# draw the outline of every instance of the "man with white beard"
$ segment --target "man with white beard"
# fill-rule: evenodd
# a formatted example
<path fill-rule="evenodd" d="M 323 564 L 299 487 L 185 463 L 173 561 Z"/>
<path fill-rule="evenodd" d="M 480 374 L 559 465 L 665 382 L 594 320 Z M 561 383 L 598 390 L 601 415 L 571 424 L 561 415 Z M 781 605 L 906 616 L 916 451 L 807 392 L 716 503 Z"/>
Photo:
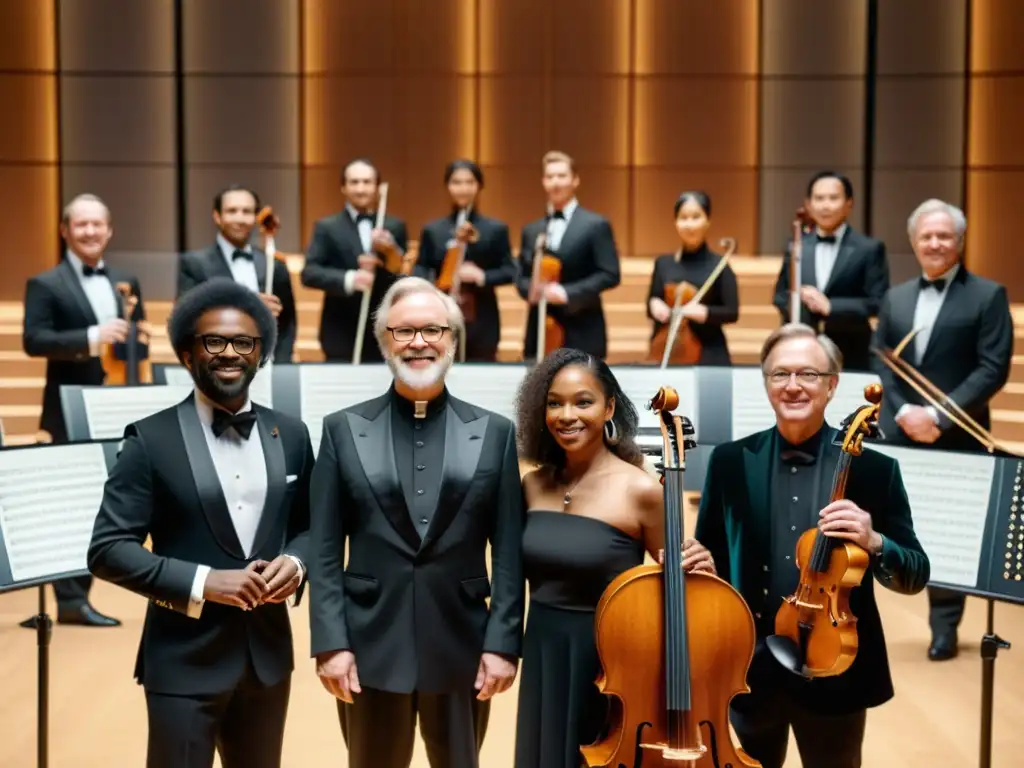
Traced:
<path fill-rule="evenodd" d="M 375 314 L 374 334 L 395 379 L 386 394 L 325 417 L 320 451 L 311 482 L 311 549 L 309 561 L 311 644 L 321 682 L 336 698 L 351 768 L 408 768 L 412 760 L 417 716 L 432 768 L 477 768 L 491 697 L 513 685 L 520 653 L 524 607 L 524 581 L 520 551 L 524 516 L 514 425 L 508 419 L 453 397 L 444 386 L 465 323 L 457 303 L 424 279 L 405 276 L 392 284 Z M 491 545 L 491 577 L 487 569 L 487 543 Z"/>

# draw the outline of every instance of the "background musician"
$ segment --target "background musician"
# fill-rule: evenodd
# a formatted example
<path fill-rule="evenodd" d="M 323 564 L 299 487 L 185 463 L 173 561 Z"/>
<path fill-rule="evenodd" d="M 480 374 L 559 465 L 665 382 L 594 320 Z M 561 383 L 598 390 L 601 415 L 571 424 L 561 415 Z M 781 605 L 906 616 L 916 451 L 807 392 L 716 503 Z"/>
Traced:
<path fill-rule="evenodd" d="M 700 290 L 722 257 L 708 248 L 707 235 L 710 226 L 711 200 L 703 191 L 691 191 L 681 194 L 674 206 L 675 226 L 682 245 L 675 254 L 660 255 L 655 261 L 647 304 L 647 315 L 654 322 L 652 337 L 671 320 L 671 306 L 666 302 L 665 291 L 666 285 L 688 283 Z M 736 275 L 728 264 L 718 276 L 701 302 L 685 304 L 680 309 L 702 346 L 699 364 L 721 366 L 732 365 L 723 326 L 737 321 L 739 313 L 739 300 Z"/>
<path fill-rule="evenodd" d="M 870 319 L 877 315 L 881 301 L 890 283 L 888 260 L 884 243 L 852 229 L 847 220 L 854 203 L 853 185 L 846 176 L 832 171 L 821 171 L 813 176 L 807 187 L 806 208 L 816 225 L 814 231 L 804 234 L 802 239 L 800 287 L 802 304 L 800 322 L 808 324 L 831 338 L 842 353 L 845 371 L 869 371 L 872 367 L 869 347 L 872 335 Z M 788 245 L 776 285 L 773 303 L 780 311 L 783 323 L 789 322 L 790 261 Z"/>
<path fill-rule="evenodd" d="M 524 343 L 524 358 L 531 361 L 536 355 L 537 333 L 537 311 L 530 295 L 531 274 L 537 237 L 544 232 L 547 236 L 546 250 L 561 262 L 561 282 L 546 284 L 547 311 L 564 329 L 564 346 L 579 349 L 602 359 L 607 355 L 607 333 L 601 293 L 619 285 L 621 278 L 619 258 L 610 222 L 602 216 L 580 206 L 575 195 L 580 181 L 573 159 L 563 152 L 547 152 L 542 161 L 543 187 L 548 200 L 546 217 L 529 223 L 524 227 L 519 255 L 518 290 L 523 299 L 531 302 Z"/>
<path fill-rule="evenodd" d="M 463 305 L 466 316 L 466 361 L 495 362 L 501 335 L 500 317 L 495 287 L 512 283 L 516 277 L 516 266 L 512 258 L 509 232 L 507 223 L 482 215 L 476 203 L 484 182 L 483 172 L 475 162 L 459 158 L 448 165 L 444 175 L 452 206 L 452 213 L 426 224 L 422 231 L 414 274 L 436 282 L 448 250 L 455 240 L 466 244 L 465 258 L 458 270 L 462 290 L 470 295 Z M 459 212 L 472 205 L 467 222 L 456 232 L 456 224 Z"/>
<path fill-rule="evenodd" d="M 60 396 L 60 385 L 103 385 L 105 377 L 101 356 L 106 345 L 124 342 L 130 328 L 121 315 L 123 300 L 114 287 L 120 282 L 128 282 L 139 301 L 132 317 L 138 321 L 146 316 L 137 278 L 105 263 L 104 254 L 113 234 L 110 210 L 96 195 L 83 194 L 74 198 L 64 209 L 60 229 L 65 248 L 64 258 L 57 266 L 28 280 L 24 300 L 23 348 L 26 354 L 47 359 L 40 429 L 49 433 L 54 444 L 66 443 L 68 439 Z M 92 576 L 53 582 L 58 604 L 58 622 L 95 626 L 118 626 L 120 621 L 101 614 L 90 605 L 88 598 Z M 34 618 L 20 623 L 24 627 L 35 627 Z"/>
<path fill-rule="evenodd" d="M 766 768 L 782 768 L 792 726 L 803 765 L 860 768 L 867 709 L 882 704 L 894 695 L 882 626 L 874 596 L 875 582 L 904 595 L 921 592 L 929 578 L 930 564 L 914 532 L 909 503 L 897 461 L 869 449 L 852 460 L 845 497 L 829 504 L 831 480 L 841 451 L 836 432 L 825 421 L 825 409 L 836 389 L 842 359 L 834 344 L 808 326 L 788 324 L 773 332 L 763 345 L 761 361 L 768 397 L 776 416 L 777 426 L 736 441 L 716 446 L 711 456 L 694 536 L 712 552 L 718 574 L 732 583 L 754 612 L 758 641 L 747 679 L 752 692 L 733 698 L 732 721 L 744 750 Z M 851 591 L 850 606 L 857 619 L 859 646 L 853 665 L 842 675 L 806 680 L 781 666 L 765 647 L 764 638 L 774 633 L 775 616 L 782 600 L 794 592 L 801 576 L 794 557 L 798 537 L 815 526 L 827 535 L 858 544 L 871 554 L 871 564 L 860 586 Z"/>
<path fill-rule="evenodd" d="M 89 567 L 98 576 L 149 599 L 134 675 L 145 690 L 149 724 L 147 768 L 211 767 L 216 749 L 225 768 L 279 768 L 293 663 L 292 637 L 286 603 L 302 583 L 309 524 L 309 485 L 314 459 L 309 433 L 302 421 L 250 402 L 249 387 L 259 368 L 268 361 L 275 346 L 276 324 L 268 308 L 249 289 L 226 278 L 214 278 L 179 299 L 168 322 L 169 337 L 178 359 L 194 378 L 195 391 L 178 404 L 127 426 L 120 455 L 107 481 L 89 549 Z M 143 543 L 152 535 L 152 552 Z"/>
<path fill-rule="evenodd" d="M 908 234 L 923 275 L 893 287 L 884 298 L 875 334 L 874 347 L 894 349 L 913 330 L 919 329 L 900 355 L 986 430 L 991 426 L 989 402 L 1007 382 L 1012 361 L 1014 329 L 1006 288 L 968 271 L 960 261 L 967 224 L 962 210 L 941 200 L 931 199 L 921 204 L 908 219 Z M 926 402 L 917 391 L 879 361 L 876 366 L 883 385 L 883 401 L 879 423 L 886 440 L 898 444 L 969 452 L 986 450 L 972 436 Z M 952 658 L 958 653 L 957 631 L 964 609 L 965 595 L 929 586 L 931 641 L 928 657 L 935 661 Z"/>
<path fill-rule="evenodd" d="M 178 297 L 199 283 L 217 276 L 230 278 L 258 293 L 276 319 L 278 328 L 277 343 L 272 360 L 281 363 L 291 363 L 297 328 L 297 317 L 290 276 L 286 263 L 277 259 L 273 259 L 273 294 L 265 293 L 268 262 L 267 254 L 261 249 L 252 247 L 250 240 L 260 208 L 259 196 L 253 191 L 240 185 L 232 185 L 215 196 L 213 206 L 213 221 L 218 230 L 215 243 L 204 250 L 182 254 L 179 259 L 177 290 Z"/>
<path fill-rule="evenodd" d="M 356 159 L 346 165 L 341 174 L 341 190 L 347 201 L 342 211 L 316 221 L 301 277 L 302 285 L 325 291 L 319 334 L 320 343 L 327 361 L 342 363 L 352 363 L 363 292 L 370 291 L 370 319 L 386 291 L 398 276 L 398 271 L 388 271 L 387 262 L 401 259 L 407 248 L 407 230 L 404 221 L 387 214 L 381 229 L 376 228 L 380 173 L 368 159 Z M 366 322 L 361 353 L 361 362 L 382 362 L 369 318 Z"/>

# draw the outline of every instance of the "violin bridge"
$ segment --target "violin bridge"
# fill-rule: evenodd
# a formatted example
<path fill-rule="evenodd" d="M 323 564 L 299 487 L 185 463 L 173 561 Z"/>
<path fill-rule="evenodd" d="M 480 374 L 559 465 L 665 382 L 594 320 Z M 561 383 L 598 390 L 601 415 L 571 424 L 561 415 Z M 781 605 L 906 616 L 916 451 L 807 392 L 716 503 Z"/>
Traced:
<path fill-rule="evenodd" d="M 811 603 L 800 600 L 796 600 L 795 603 L 797 607 L 803 608 L 807 608 L 815 610 L 823 610 L 823 605 L 819 603 Z"/>
<path fill-rule="evenodd" d="M 662 742 L 656 743 L 645 743 L 641 742 L 640 746 L 644 749 L 648 749 L 660 752 L 663 760 L 680 761 L 694 761 L 702 759 L 707 752 L 707 747 L 703 744 L 698 744 L 696 747 L 679 749 L 669 747 L 667 743 Z"/>

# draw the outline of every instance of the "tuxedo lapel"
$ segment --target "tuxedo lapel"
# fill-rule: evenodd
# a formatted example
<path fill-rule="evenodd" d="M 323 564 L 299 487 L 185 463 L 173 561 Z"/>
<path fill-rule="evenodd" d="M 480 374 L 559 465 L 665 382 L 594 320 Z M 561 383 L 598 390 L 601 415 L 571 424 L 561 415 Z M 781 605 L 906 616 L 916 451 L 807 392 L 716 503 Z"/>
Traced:
<path fill-rule="evenodd" d="M 206 271 L 209 278 L 222 277 L 233 279 L 233 273 L 219 246 L 215 244 L 204 253 Z"/>
<path fill-rule="evenodd" d="M 947 294 L 944 298 L 930 332 L 924 352 L 921 358 L 920 365 L 925 366 L 935 354 L 940 354 L 936 350 L 941 350 L 941 342 L 944 327 L 961 311 L 961 305 L 965 302 L 968 291 L 962 280 L 962 274 L 963 266 L 945 288 Z M 917 291 L 920 292 L 919 282 Z"/>
<path fill-rule="evenodd" d="M 743 451 L 745 481 L 745 489 L 748 500 L 749 517 L 746 522 L 750 527 L 751 541 L 767 542 L 766 551 L 770 551 L 771 531 L 771 512 L 772 472 L 775 441 L 775 428 L 762 432 L 757 442 Z"/>
<path fill-rule="evenodd" d="M 423 541 L 422 548 L 426 548 L 440 537 L 461 509 L 475 474 L 481 453 L 489 417 L 485 416 L 468 421 L 464 421 L 456 408 L 449 406 L 446 419 L 442 482 L 434 515 Z"/>
<path fill-rule="evenodd" d="M 555 252 L 561 260 L 565 261 L 567 256 L 573 254 L 576 244 L 582 237 L 586 230 L 586 211 L 578 206 L 569 220 L 558 248 Z"/>
<path fill-rule="evenodd" d="M 215 538 L 220 546 L 233 557 L 244 560 L 245 555 L 234 527 L 220 481 L 207 444 L 206 438 L 195 405 L 194 394 L 178 405 L 177 410 L 178 421 L 192 475 L 202 508 Z"/>
<path fill-rule="evenodd" d="M 79 280 L 78 276 L 70 262 L 66 259 L 61 262 L 59 271 L 68 291 L 82 315 L 88 320 L 90 326 L 98 325 L 98 320 L 87 298 Z"/>
<path fill-rule="evenodd" d="M 280 508 L 285 495 L 287 481 L 285 452 L 276 419 L 272 411 L 254 405 L 257 415 L 257 424 L 266 466 L 267 490 L 263 511 L 254 537 L 252 551 L 259 552 L 275 525 Z"/>
<path fill-rule="evenodd" d="M 894 292 L 891 304 L 893 333 L 891 338 L 883 340 L 886 346 L 893 348 L 913 329 L 916 306 L 920 290 L 919 284 L 916 280 L 903 290 L 898 293 Z M 915 343 L 912 339 L 900 356 L 916 366 Z"/>
<path fill-rule="evenodd" d="M 801 243 L 800 285 L 817 286 L 816 273 L 816 263 L 815 252 L 817 240 L 813 233 L 811 234 L 803 234 Z"/>
<path fill-rule="evenodd" d="M 414 552 L 420 548 L 421 540 L 412 522 L 400 483 L 394 453 L 391 424 L 391 407 L 382 408 L 373 419 L 367 419 L 355 413 L 349 413 L 348 422 L 357 454 L 368 484 L 374 495 L 382 512 L 402 538 Z"/>
<path fill-rule="evenodd" d="M 253 248 L 253 260 L 259 291 L 263 292 L 266 286 L 268 263 L 268 255 L 262 250 Z"/>
<path fill-rule="evenodd" d="M 358 262 L 358 256 L 363 255 L 363 247 L 356 223 L 352 218 L 347 209 L 345 209 L 339 214 L 341 228 L 343 237 L 348 241 L 352 250 L 354 264 Z"/>
<path fill-rule="evenodd" d="M 837 282 L 837 276 L 841 275 L 852 266 L 854 261 L 857 257 L 857 252 L 852 231 L 847 227 L 839 247 L 836 259 L 823 292 L 827 295 Z"/>

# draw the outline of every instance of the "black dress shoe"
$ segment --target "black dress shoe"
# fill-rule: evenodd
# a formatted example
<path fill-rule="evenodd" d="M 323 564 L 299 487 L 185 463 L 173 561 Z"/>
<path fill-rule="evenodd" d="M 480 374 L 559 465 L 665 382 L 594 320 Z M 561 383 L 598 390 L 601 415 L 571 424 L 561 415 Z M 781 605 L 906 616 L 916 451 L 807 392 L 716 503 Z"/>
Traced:
<path fill-rule="evenodd" d="M 106 627 L 113 627 L 120 626 L 121 622 L 114 618 L 106 616 L 98 612 L 90 604 L 85 604 L 80 607 L 66 610 L 58 609 L 57 623 L 85 626 Z"/>
<path fill-rule="evenodd" d="M 931 644 L 928 650 L 928 658 L 932 661 L 940 661 L 952 659 L 958 655 L 958 645 L 956 633 L 934 635 Z"/>

